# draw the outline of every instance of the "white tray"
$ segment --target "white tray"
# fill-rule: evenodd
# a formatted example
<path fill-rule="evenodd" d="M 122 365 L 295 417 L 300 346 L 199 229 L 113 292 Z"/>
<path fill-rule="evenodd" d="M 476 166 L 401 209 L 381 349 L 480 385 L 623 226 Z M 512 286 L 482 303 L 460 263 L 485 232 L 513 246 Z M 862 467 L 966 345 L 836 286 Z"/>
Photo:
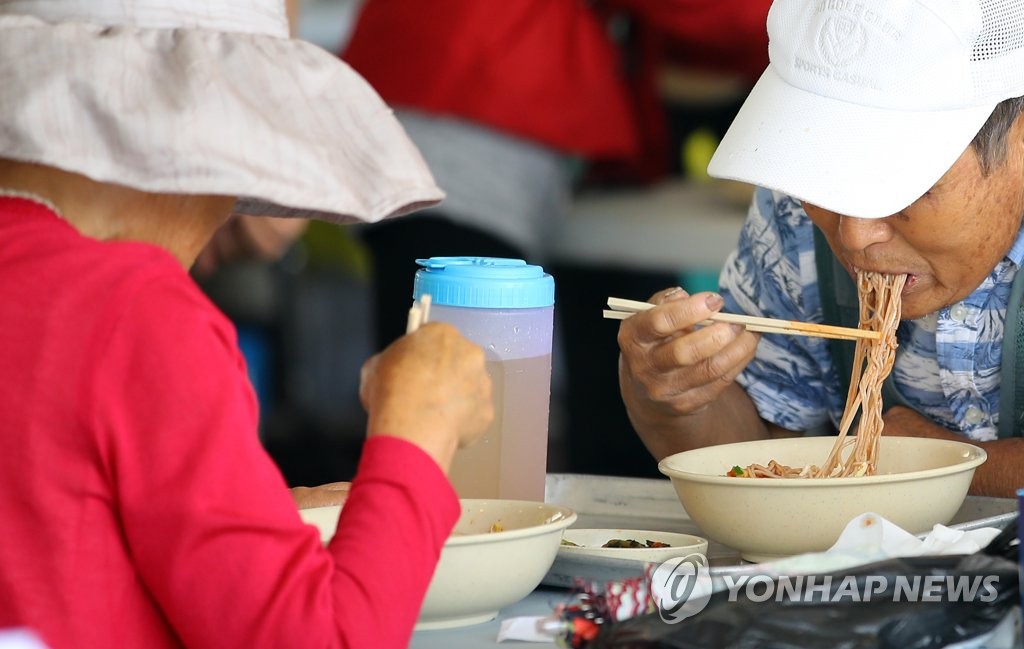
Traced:
<path fill-rule="evenodd" d="M 622 528 L 682 533 L 705 536 L 682 508 L 669 479 L 630 478 L 574 474 L 547 474 L 545 501 L 573 508 L 578 516 L 574 528 Z M 542 583 L 550 586 L 571 587 L 575 578 L 599 581 L 609 581 L 638 576 L 643 573 L 643 564 L 632 561 L 601 557 L 567 557 L 560 553 Z M 949 524 L 951 528 L 968 530 L 984 527 L 1003 527 L 1017 513 L 1017 499 L 968 496 L 963 505 Z M 713 574 L 730 572 L 730 567 L 737 570 L 743 563 L 735 550 L 710 540 L 707 555 Z"/>

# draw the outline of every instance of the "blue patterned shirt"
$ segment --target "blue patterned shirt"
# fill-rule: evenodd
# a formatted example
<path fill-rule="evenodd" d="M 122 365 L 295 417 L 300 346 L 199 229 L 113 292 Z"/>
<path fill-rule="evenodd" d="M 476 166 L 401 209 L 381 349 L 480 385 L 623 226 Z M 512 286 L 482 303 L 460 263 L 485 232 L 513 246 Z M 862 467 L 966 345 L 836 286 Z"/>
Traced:
<path fill-rule="evenodd" d="M 913 408 L 950 430 L 977 441 L 993 440 L 997 435 L 1000 400 L 1000 368 L 1004 322 L 1011 286 L 1024 258 L 1024 228 L 1009 251 L 974 292 L 960 302 L 922 318 L 901 323 L 897 335 L 899 346 L 893 371 L 895 385 Z M 725 299 L 725 311 L 811 322 L 824 321 L 818 288 L 812 224 L 798 201 L 785 195 L 758 188 L 736 248 L 726 262 L 720 278 L 720 290 Z M 794 431 L 820 431 L 828 425 L 837 426 L 845 405 L 826 339 L 764 334 L 754 359 L 737 379 L 751 397 L 763 419 Z"/>

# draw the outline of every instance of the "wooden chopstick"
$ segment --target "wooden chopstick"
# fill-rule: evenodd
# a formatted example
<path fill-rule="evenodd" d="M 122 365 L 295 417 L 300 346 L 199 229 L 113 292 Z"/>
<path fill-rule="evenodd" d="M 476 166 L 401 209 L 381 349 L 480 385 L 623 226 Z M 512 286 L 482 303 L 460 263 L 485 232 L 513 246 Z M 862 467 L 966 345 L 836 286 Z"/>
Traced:
<path fill-rule="evenodd" d="M 410 308 L 407 321 L 407 334 L 416 331 L 420 326 L 428 321 L 431 302 L 431 296 L 428 294 L 423 294 Z"/>
<path fill-rule="evenodd" d="M 819 324 L 718 312 L 699 324 L 709 324 L 713 322 L 726 322 L 744 325 L 746 329 L 755 332 L 810 336 L 848 340 L 866 339 L 877 340 L 882 336 L 878 331 Z M 607 305 L 612 308 L 603 312 L 606 319 L 624 319 L 636 312 L 650 309 L 657 305 L 646 302 L 610 297 Z"/>
<path fill-rule="evenodd" d="M 745 324 L 745 329 L 752 332 L 807 336 L 838 339 L 843 340 L 857 340 L 865 336 L 860 337 L 839 333 L 825 332 L 827 333 L 805 331 L 789 329 L 784 329 L 777 327 L 769 327 L 753 324 Z M 604 310 L 603 315 L 605 319 L 623 320 L 632 316 L 636 312 L 629 312 L 609 310 Z M 710 319 L 696 323 L 699 325 L 708 325 L 715 321 Z"/>

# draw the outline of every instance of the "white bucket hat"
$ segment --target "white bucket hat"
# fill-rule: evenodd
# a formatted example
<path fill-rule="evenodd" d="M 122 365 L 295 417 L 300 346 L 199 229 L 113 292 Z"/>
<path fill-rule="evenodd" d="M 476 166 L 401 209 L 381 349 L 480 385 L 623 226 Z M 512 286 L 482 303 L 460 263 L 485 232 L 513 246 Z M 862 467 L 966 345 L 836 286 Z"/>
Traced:
<path fill-rule="evenodd" d="M 311 217 L 340 223 L 355 219 L 371 222 L 438 203 L 443 197 L 418 151 L 382 100 L 359 75 L 335 56 L 311 44 L 289 38 L 283 0 L 0 0 L 0 158 L 39 163 L 145 191 L 239 196 L 236 211 L 249 214 Z"/>
<path fill-rule="evenodd" d="M 770 65 L 750 93 L 707 168 L 712 176 L 738 180 L 773 189 L 847 216 L 873 218 L 889 216 L 911 204 L 931 188 L 965 150 L 1000 101 L 1024 95 L 1024 0 L 775 0 L 768 15 Z"/>

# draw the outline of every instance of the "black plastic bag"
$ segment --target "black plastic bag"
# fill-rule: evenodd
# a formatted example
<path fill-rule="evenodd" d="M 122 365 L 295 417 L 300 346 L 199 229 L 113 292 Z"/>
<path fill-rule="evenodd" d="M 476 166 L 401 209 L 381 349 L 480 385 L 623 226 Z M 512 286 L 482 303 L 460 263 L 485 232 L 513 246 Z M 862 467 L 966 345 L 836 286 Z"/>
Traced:
<path fill-rule="evenodd" d="M 971 555 L 939 556 L 892 559 L 831 574 L 831 587 L 812 593 L 810 597 L 774 597 L 764 601 L 756 601 L 766 590 L 756 589 L 752 600 L 746 589 L 737 589 L 733 602 L 728 591 L 716 592 L 702 611 L 673 625 L 663 621 L 660 613 L 653 613 L 604 627 L 589 647 L 593 649 L 707 649 L 725 647 L 740 649 L 932 649 L 976 638 L 993 630 L 1020 600 L 1018 564 L 1008 559 L 1010 545 Z M 896 589 L 918 577 L 923 580 L 930 576 L 936 578 L 926 583 L 941 585 L 928 591 L 929 601 L 908 601 L 907 597 L 895 598 Z M 859 601 L 843 596 L 838 590 L 849 587 L 851 579 L 863 593 L 870 587 L 871 597 Z M 972 598 L 964 595 L 963 589 L 952 595 L 949 587 L 966 583 L 981 585 Z"/>

